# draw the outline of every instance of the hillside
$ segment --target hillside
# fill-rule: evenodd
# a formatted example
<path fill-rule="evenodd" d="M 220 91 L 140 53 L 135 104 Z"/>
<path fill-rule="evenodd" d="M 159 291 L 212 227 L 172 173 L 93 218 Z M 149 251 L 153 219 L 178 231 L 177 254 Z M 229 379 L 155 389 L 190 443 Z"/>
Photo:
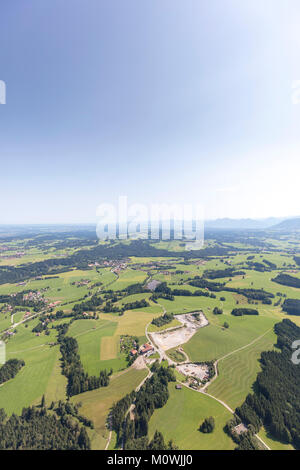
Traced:
<path fill-rule="evenodd" d="M 205 228 L 232 229 L 266 229 L 283 222 L 285 218 L 281 218 L 269 217 L 271 218 L 259 219 L 252 219 L 248 218 L 240 219 L 225 218 L 213 220 L 209 220 L 205 221 Z"/>
<path fill-rule="evenodd" d="M 278 224 L 274 225 L 272 228 L 272 230 L 280 230 L 291 231 L 300 230 L 300 217 L 298 217 L 296 218 L 288 219 L 283 221 Z"/>

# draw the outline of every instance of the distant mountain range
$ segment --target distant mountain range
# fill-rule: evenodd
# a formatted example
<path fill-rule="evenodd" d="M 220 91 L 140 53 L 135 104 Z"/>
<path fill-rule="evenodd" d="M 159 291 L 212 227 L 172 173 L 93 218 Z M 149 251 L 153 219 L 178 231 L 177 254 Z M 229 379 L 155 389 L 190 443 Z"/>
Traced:
<path fill-rule="evenodd" d="M 228 229 L 265 229 L 273 227 L 277 227 L 281 224 L 290 220 L 297 220 L 295 219 L 288 219 L 283 217 L 279 218 L 273 217 L 262 219 L 252 219 L 248 218 L 244 219 L 237 219 L 225 218 L 213 220 L 209 220 L 205 221 L 205 228 Z"/>
<path fill-rule="evenodd" d="M 296 217 L 298 218 L 293 218 L 285 220 L 271 227 L 272 231 L 273 230 L 291 231 L 300 230 L 300 217 Z"/>

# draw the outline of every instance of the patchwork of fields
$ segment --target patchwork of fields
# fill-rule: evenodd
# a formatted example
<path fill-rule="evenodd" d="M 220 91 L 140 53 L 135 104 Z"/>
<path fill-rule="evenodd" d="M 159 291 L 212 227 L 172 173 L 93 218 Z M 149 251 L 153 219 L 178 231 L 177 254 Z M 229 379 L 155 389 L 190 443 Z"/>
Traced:
<path fill-rule="evenodd" d="M 66 399 L 67 378 L 62 374 L 60 347 L 58 341 L 59 327 L 69 323 L 67 335 L 77 341 L 80 360 L 85 372 L 91 376 L 97 376 L 105 369 L 112 372 L 109 386 L 83 393 L 71 398 L 72 402 L 82 402 L 80 413 L 94 421 L 95 429 L 89 431 L 93 448 L 105 449 L 107 443 L 112 449 L 114 436 L 108 443 L 109 432 L 106 423 L 112 404 L 137 387 L 148 374 L 148 368 L 137 369 L 129 365 L 128 352 L 121 351 L 120 340 L 123 335 L 137 339 L 140 345 L 149 341 L 148 333 L 181 326 L 175 315 L 202 311 L 210 324 L 198 330 L 182 347 L 182 352 L 172 351 L 172 358 L 183 361 L 200 362 L 217 361 L 218 376 L 208 384 L 207 392 L 233 409 L 241 405 L 250 391 L 261 368 L 259 360 L 262 352 L 276 348 L 276 338 L 273 326 L 285 317 L 300 325 L 300 316 L 288 316 L 282 310 L 283 298 L 300 299 L 300 289 L 278 284 L 271 280 L 280 272 L 293 272 L 293 276 L 300 278 L 299 266 L 295 264 L 293 255 L 285 243 L 273 240 L 277 251 L 252 252 L 254 246 L 240 243 L 230 244 L 233 251 L 227 257 L 215 256 L 185 261 L 179 257 L 129 257 L 121 262 L 106 261 L 105 265 L 90 265 L 84 269 L 69 267 L 57 273 L 32 277 L 20 282 L 0 284 L 0 295 L 6 300 L 0 303 L 0 332 L 6 343 L 7 359 L 23 359 L 25 364 L 16 377 L 0 385 L 0 406 L 9 415 L 22 412 L 23 407 L 39 404 L 44 394 L 47 405 Z M 149 423 L 149 439 L 157 429 L 162 432 L 166 441 L 172 439 L 180 449 L 232 449 L 236 445 L 222 430 L 232 415 L 222 404 L 210 397 L 183 386 L 182 390 L 177 390 L 172 382 L 169 386 L 170 396 L 165 406 L 155 411 Z M 271 303 L 265 304 L 259 300 L 250 302 L 244 294 L 221 289 L 217 291 L 203 290 L 206 295 L 194 295 L 198 288 L 189 284 L 190 280 L 205 278 L 206 273 L 226 269 L 244 271 L 240 274 L 216 278 L 212 280 L 232 289 L 257 289 L 273 294 Z M 20 266 L 74 253 L 76 249 L 56 250 L 50 243 L 47 249 L 30 248 L 22 258 L 10 258 L 7 266 Z M 9 308 L 8 296 L 13 300 L 15 293 L 40 292 L 41 298 L 47 301 L 43 309 L 35 309 L 34 305 L 25 305 Z M 150 278 L 165 284 L 166 288 L 188 291 L 191 295 L 156 296 L 145 287 Z M 199 424 L 208 416 L 214 416 L 216 424 L 215 432 L 207 436 L 199 432 Z M 155 243 L 155 247 L 180 254 L 182 245 L 174 241 Z M 239 307 L 256 308 L 260 313 L 256 316 L 232 316 L 231 311 Z M 289 448 L 273 439 L 266 431 L 261 430 L 260 435 L 271 448 Z M 174 319 L 165 325 L 158 327 L 150 322 L 166 313 L 174 313 Z M 252 263 L 261 264 L 265 259 L 274 267 L 260 272 L 248 266 L 250 254 Z M 82 303 L 88 305 L 76 318 L 74 306 Z M 91 308 L 87 302 L 94 298 L 101 299 L 96 307 Z M 24 315 L 26 311 L 37 316 L 27 322 Z M 22 247 L 12 244 L 11 255 Z M 135 304 L 136 308 L 126 309 L 126 304 Z M 221 308 L 221 314 L 214 314 L 215 307 Z M 145 300 L 148 306 L 138 306 Z M 157 351 L 154 357 L 161 359 Z M 5 264 L 1 258 L 0 266 Z"/>

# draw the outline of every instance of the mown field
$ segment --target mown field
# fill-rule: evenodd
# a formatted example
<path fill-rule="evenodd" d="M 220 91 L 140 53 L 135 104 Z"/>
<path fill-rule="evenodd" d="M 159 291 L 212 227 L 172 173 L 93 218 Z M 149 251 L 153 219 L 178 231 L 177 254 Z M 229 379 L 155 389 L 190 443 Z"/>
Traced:
<path fill-rule="evenodd" d="M 179 449 L 190 450 L 227 450 L 234 449 L 235 446 L 233 442 L 225 433 L 223 429 L 226 423 L 231 417 L 231 413 L 216 401 L 205 395 L 184 387 L 180 390 L 175 390 L 175 384 L 171 383 L 169 386 L 170 397 L 167 403 L 163 408 L 156 410 L 150 420 L 149 427 L 149 437 L 153 437 L 155 430 L 162 432 L 166 441 L 172 439 Z M 216 426 L 214 432 L 210 434 L 203 434 L 198 430 L 201 423 L 209 416 L 213 416 L 215 420 Z"/>
<path fill-rule="evenodd" d="M 228 329 L 223 328 L 219 325 L 215 324 L 211 324 L 203 328 L 199 329 L 189 342 L 184 345 L 183 348 L 193 362 L 197 362 L 215 360 L 250 343 L 268 331 L 272 331 L 274 325 L 277 320 L 267 317 L 240 317 L 226 316 L 222 321 L 227 321 L 229 325 Z"/>
<path fill-rule="evenodd" d="M 79 354 L 85 370 L 89 375 L 99 375 L 100 370 L 108 369 L 108 371 L 112 368 L 114 372 L 126 368 L 127 364 L 125 355 L 120 353 L 119 341 L 120 337 L 115 334 L 118 323 L 107 320 L 76 320 L 71 326 L 67 334 L 77 339 L 79 347 Z"/>
<path fill-rule="evenodd" d="M 259 362 L 261 352 L 273 349 L 277 338 L 273 330 L 268 330 L 266 334 L 249 346 L 244 349 L 230 355 L 226 358 L 219 361 L 218 366 L 219 376 L 208 388 L 208 393 L 220 399 L 228 404 L 233 409 L 241 405 L 250 391 L 256 379 L 257 373 L 261 370 Z"/>
<path fill-rule="evenodd" d="M 122 290 L 129 286 L 129 285 L 142 282 L 147 279 L 147 274 L 141 271 L 140 271 L 128 269 L 127 270 L 120 273 L 119 277 L 110 287 L 113 291 L 120 290 Z"/>

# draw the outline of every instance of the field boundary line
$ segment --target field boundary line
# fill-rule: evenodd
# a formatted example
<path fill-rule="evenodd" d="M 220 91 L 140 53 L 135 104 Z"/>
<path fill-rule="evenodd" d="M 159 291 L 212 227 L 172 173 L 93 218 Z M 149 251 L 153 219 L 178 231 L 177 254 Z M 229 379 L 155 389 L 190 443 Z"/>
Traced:
<path fill-rule="evenodd" d="M 257 342 L 271 331 L 273 330 L 273 327 L 269 329 L 264 333 L 256 338 L 251 342 L 237 349 L 226 354 L 214 362 L 215 374 L 213 378 L 203 386 L 201 390 L 204 391 L 219 377 L 218 368 L 218 366 L 219 362 L 229 357 L 234 354 L 243 350 L 251 346 Z"/>
<path fill-rule="evenodd" d="M 221 404 L 224 407 L 232 414 L 234 415 L 235 413 L 226 403 L 221 400 L 210 394 L 209 394 L 202 389 L 198 390 L 191 388 L 186 384 L 182 382 L 179 383 L 184 386 L 190 390 L 200 393 L 205 396 L 207 396 Z M 273 450 L 257 435 L 259 434 L 254 434 L 255 437 L 263 444 L 267 451 L 268 450 Z"/>

